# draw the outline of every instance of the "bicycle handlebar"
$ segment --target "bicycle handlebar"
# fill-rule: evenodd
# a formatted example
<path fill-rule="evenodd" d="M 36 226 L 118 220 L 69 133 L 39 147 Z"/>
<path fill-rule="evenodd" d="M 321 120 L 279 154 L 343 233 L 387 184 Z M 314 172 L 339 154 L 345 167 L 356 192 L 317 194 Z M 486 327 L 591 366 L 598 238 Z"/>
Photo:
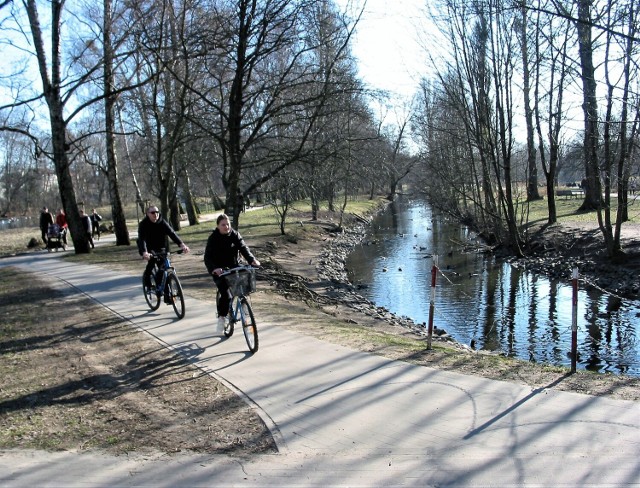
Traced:
<path fill-rule="evenodd" d="M 155 251 L 151 250 L 153 251 L 149 251 L 149 254 L 154 257 L 164 257 L 168 256 L 173 253 L 163 250 L 159 251 Z M 182 249 L 179 249 L 172 254 L 180 254 L 184 253 Z"/>
<path fill-rule="evenodd" d="M 238 272 L 246 271 L 254 269 L 258 269 L 260 267 L 257 267 L 249 265 L 243 265 L 232 268 L 225 268 L 222 273 L 218 276 L 220 277 L 228 275 L 233 273 Z"/>

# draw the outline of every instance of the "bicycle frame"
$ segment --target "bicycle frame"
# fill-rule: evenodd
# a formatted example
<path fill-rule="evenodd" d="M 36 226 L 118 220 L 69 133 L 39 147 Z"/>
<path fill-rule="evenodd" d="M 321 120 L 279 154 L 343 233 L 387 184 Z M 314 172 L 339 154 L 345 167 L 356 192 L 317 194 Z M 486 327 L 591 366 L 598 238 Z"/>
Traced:
<path fill-rule="evenodd" d="M 164 299 L 166 304 L 171 304 L 178 318 L 181 319 L 185 316 L 185 309 L 184 296 L 181 285 L 174 267 L 172 265 L 169 257 L 169 253 L 163 251 L 158 253 L 152 252 L 152 258 L 154 261 L 154 267 L 148 272 L 152 275 L 148 279 L 153 279 L 152 286 L 149 286 L 145 278 L 147 271 L 143 275 L 143 287 L 145 299 L 152 310 L 157 310 L 160 305 L 161 298 L 164 294 Z M 159 273 L 162 273 L 161 278 Z"/>
<path fill-rule="evenodd" d="M 166 286 L 169 273 L 175 273 L 175 270 L 172 266 L 168 255 L 160 256 L 154 255 L 154 259 L 156 259 L 156 264 L 158 268 L 158 271 L 162 271 L 162 278 L 161 282 L 156 284 L 156 292 L 161 295 L 164 291 Z"/>
<path fill-rule="evenodd" d="M 241 300 L 248 297 L 242 296 L 230 296 L 229 309 L 230 320 L 234 322 L 242 321 L 240 322 L 244 324 L 245 317 L 243 309 L 241 305 Z M 238 318 L 238 312 L 240 316 Z"/>

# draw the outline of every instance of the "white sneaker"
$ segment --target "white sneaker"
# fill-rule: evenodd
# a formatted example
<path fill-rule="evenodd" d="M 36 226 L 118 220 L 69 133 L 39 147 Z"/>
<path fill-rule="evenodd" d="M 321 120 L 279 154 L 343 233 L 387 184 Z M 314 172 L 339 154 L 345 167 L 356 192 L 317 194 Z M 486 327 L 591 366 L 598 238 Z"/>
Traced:
<path fill-rule="evenodd" d="M 219 316 L 217 319 L 217 327 L 216 331 L 219 333 L 223 333 L 225 328 L 226 319 L 227 318 L 223 316 Z"/>

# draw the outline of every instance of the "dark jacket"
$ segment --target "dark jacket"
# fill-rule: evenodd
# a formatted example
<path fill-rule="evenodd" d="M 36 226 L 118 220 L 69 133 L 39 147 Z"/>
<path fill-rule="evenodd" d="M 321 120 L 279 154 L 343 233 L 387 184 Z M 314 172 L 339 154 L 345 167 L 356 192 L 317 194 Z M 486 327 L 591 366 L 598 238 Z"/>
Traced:
<path fill-rule="evenodd" d="M 168 250 L 168 237 L 179 246 L 182 246 L 183 242 L 170 225 L 170 224 L 161 217 L 154 223 L 146 215 L 140 223 L 138 227 L 138 236 L 137 243 L 140 256 L 145 252 L 149 252 L 153 251 L 158 252 L 163 249 Z"/>
<path fill-rule="evenodd" d="M 221 234 L 217 228 L 216 228 L 209 237 L 206 246 L 204 256 L 204 263 L 210 275 L 214 269 L 221 268 L 232 268 L 238 266 L 239 253 L 241 254 L 249 264 L 253 262 L 255 258 L 239 233 L 233 229 L 226 235 Z"/>
<path fill-rule="evenodd" d="M 90 217 L 91 216 L 85 215 L 81 217 L 82 224 L 86 232 L 90 233 L 91 235 L 92 227 L 92 223 Z"/>
<path fill-rule="evenodd" d="M 53 217 L 51 213 L 42 211 L 40 215 L 40 229 L 46 232 L 49 226 L 50 225 L 54 223 L 54 221 Z"/>

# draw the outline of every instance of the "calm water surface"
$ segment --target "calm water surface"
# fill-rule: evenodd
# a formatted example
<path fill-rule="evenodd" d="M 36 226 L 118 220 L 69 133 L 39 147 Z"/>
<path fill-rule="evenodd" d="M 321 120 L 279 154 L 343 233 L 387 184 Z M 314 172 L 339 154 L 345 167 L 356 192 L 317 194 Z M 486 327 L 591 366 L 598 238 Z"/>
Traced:
<path fill-rule="evenodd" d="M 437 278 L 434 325 L 445 330 L 457 341 L 466 344 L 475 341 L 476 348 L 502 352 L 510 356 L 533 361 L 570 366 L 572 305 L 571 270 L 567 268 L 567 280 L 561 282 L 518 270 L 490 256 L 464 251 L 476 238 L 470 230 L 432 211 L 428 205 L 419 201 L 400 201 L 393 204 L 373 222 L 368 238 L 348 257 L 347 264 L 350 280 L 361 286 L 360 294 L 398 315 L 409 317 L 419 323 L 428 323 L 431 276 L 433 254 L 437 256 L 440 273 Z M 588 287 L 578 291 L 578 368 L 602 372 L 624 373 L 640 377 L 640 341 L 638 337 L 640 318 L 639 302 L 626 301 L 614 312 L 607 312 L 609 295 Z"/>

